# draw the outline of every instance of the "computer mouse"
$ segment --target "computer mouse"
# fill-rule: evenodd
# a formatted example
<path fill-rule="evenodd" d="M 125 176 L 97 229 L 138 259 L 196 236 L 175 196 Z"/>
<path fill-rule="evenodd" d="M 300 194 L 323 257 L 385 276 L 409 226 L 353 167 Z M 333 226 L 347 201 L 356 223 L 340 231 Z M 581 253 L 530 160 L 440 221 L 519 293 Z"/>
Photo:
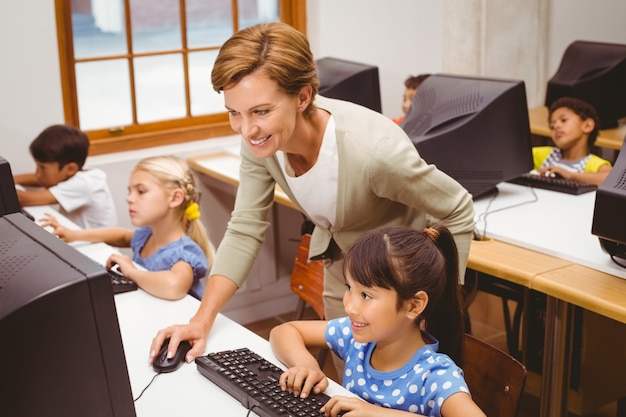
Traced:
<path fill-rule="evenodd" d="M 168 373 L 177 370 L 185 361 L 185 357 L 187 353 L 191 348 L 189 341 L 181 341 L 176 352 L 172 358 L 167 357 L 169 343 L 170 339 L 168 337 L 164 342 L 153 362 L 153 368 L 156 372 L 163 373 Z"/>

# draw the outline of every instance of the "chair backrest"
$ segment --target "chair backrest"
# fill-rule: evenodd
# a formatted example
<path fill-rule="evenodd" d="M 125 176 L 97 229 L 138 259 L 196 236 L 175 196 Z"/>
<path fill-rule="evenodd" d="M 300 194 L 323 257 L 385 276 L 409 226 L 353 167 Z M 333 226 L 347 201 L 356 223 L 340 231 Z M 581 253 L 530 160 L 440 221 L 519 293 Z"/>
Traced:
<path fill-rule="evenodd" d="M 488 417 L 496 416 L 501 417 L 516 417 L 520 399 L 524 389 L 527 372 L 526 367 L 509 354 L 471 335 L 466 333 L 464 337 L 464 375 L 474 401 Z"/>
<path fill-rule="evenodd" d="M 323 285 L 324 271 L 323 261 L 320 260 L 312 261 L 308 259 L 309 247 L 311 235 L 307 233 L 302 235 L 292 272 L 290 286 L 292 291 L 313 308 L 320 319 L 324 319 Z"/>

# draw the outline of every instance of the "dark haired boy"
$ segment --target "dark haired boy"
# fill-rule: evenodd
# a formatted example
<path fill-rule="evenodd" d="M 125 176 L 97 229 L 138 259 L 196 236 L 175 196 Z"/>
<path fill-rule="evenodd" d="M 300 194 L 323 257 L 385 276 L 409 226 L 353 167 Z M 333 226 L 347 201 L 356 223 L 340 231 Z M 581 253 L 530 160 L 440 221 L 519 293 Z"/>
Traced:
<path fill-rule="evenodd" d="M 89 141 L 85 133 L 74 127 L 67 125 L 52 125 L 41 132 L 30 145 L 29 150 L 36 164 L 36 173 L 16 175 L 13 182 L 24 187 L 37 187 L 36 189 L 18 190 L 18 198 L 22 206 L 47 205 L 58 204 L 63 215 L 78 225 L 84 228 L 110 227 L 117 226 L 117 217 L 112 197 L 108 187 L 105 173 L 100 169 L 83 170 L 89 147 Z"/>
<path fill-rule="evenodd" d="M 598 132 L 599 118 L 594 107 L 588 103 L 579 99 L 570 97 L 563 97 L 556 100 L 549 108 L 549 124 L 551 131 L 551 136 L 555 146 L 533 147 L 534 168 L 540 175 L 561 177 L 567 179 L 593 184 L 600 185 L 608 175 L 612 168 L 610 162 L 592 153 L 595 149 L 594 144 Z"/>

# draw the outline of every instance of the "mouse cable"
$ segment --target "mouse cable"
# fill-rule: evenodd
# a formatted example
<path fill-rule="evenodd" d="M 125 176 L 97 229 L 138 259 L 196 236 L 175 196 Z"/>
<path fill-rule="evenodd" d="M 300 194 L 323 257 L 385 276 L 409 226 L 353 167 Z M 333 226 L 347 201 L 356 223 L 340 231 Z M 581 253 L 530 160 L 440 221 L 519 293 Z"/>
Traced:
<path fill-rule="evenodd" d="M 531 203 L 534 203 L 538 201 L 538 197 L 533 187 L 526 187 L 532 192 L 533 198 L 529 200 L 524 201 L 514 204 L 496 209 L 490 211 L 489 209 L 492 203 L 498 197 L 498 193 L 491 197 L 486 208 L 477 218 L 476 223 L 474 234 L 474 239 L 479 238 L 479 240 L 485 237 L 487 228 L 487 216 L 490 214 L 510 209 Z M 482 234 L 476 231 L 478 228 L 478 224 L 482 221 L 484 225 Z"/>
<path fill-rule="evenodd" d="M 248 413 L 247 411 L 246 417 L 249 417 L 251 412 L 256 408 L 259 408 L 259 405 L 258 404 L 254 404 L 249 408 L 248 409 Z"/>
<path fill-rule="evenodd" d="M 158 376 L 163 372 L 157 372 L 152 378 L 149 383 L 145 386 L 138 396 L 138 397 L 133 400 L 133 402 L 135 402 L 141 398 L 141 397 L 144 393 L 150 386 L 153 383 L 157 376 Z"/>

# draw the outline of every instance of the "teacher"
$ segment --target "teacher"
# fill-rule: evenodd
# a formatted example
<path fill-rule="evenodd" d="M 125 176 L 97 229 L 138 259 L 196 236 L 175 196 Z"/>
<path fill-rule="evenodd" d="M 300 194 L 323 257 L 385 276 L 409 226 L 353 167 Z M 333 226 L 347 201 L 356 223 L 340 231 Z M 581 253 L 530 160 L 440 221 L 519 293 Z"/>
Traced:
<path fill-rule="evenodd" d="M 309 254 L 311 258 L 325 259 L 324 294 L 326 319 L 345 316 L 342 300 L 345 289 L 342 255 L 363 233 L 376 228 L 393 225 L 407 225 L 419 230 L 433 223 L 443 224 L 452 232 L 459 251 L 460 278 L 465 270 L 474 224 L 473 198 L 461 185 L 444 173 L 422 160 L 406 133 L 386 116 L 353 103 L 319 96 L 316 66 L 308 41 L 303 34 L 285 23 L 266 23 L 246 28 L 234 34 L 220 49 L 211 74 L 213 89 L 223 94 L 231 127 L 242 136 L 240 178 L 234 209 L 223 239 L 219 245 L 199 309 L 187 324 L 173 325 L 159 331 L 152 342 L 149 361 L 152 362 L 165 339 L 170 337 L 169 354 L 174 354 L 180 341 L 188 340 L 192 346 L 185 359 L 189 362 L 203 353 L 208 335 L 216 317 L 245 280 L 259 250 L 268 226 L 268 213 L 274 201 L 274 192 L 276 183 L 314 224 Z"/>

